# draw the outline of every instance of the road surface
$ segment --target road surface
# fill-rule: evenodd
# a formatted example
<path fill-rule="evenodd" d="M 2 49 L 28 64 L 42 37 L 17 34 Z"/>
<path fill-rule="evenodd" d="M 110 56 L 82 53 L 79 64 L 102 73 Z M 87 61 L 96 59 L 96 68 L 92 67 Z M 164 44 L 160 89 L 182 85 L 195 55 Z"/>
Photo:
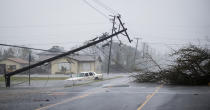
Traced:
<path fill-rule="evenodd" d="M 3 88 L 0 89 L 0 109 L 3 110 L 210 110 L 210 87 L 206 86 L 183 86 L 167 85 L 147 83 L 142 83 L 138 84 L 130 81 L 128 76 L 123 76 L 123 77 L 115 79 L 96 82 L 85 85 L 70 87 L 57 86 L 55 87 L 29 87 L 31 88 L 23 87 L 15 87 L 7 89 Z"/>

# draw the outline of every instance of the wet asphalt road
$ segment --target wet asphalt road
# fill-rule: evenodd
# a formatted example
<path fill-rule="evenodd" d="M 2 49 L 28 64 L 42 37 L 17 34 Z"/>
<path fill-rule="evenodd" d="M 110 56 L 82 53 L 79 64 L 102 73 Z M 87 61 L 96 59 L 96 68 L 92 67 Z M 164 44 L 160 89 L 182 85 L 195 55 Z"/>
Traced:
<path fill-rule="evenodd" d="M 206 86 L 184 86 L 166 85 L 146 83 L 142 83 L 138 84 L 131 82 L 127 76 L 123 76 L 125 77 L 115 79 L 98 82 L 93 83 L 86 85 L 79 86 L 73 87 L 61 87 L 63 86 L 55 87 L 42 87 L 20 88 L 0 89 L 0 110 L 210 110 L 210 87 Z"/>

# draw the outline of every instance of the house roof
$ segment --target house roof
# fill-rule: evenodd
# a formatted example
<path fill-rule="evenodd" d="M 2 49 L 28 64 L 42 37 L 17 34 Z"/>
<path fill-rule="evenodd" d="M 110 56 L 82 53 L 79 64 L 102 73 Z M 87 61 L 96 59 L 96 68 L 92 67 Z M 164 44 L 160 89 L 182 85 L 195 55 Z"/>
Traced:
<path fill-rule="evenodd" d="M 62 48 L 61 48 L 58 46 L 53 46 L 50 50 L 49 48 L 49 52 L 42 52 L 37 55 L 41 56 L 39 60 L 41 61 L 55 56 L 61 54 L 63 52 L 67 52 Z M 91 62 L 96 61 L 96 57 L 92 55 L 83 55 L 79 54 L 81 55 L 75 54 L 73 55 L 69 55 L 65 57 L 71 58 L 78 61 L 89 62 Z"/>
<path fill-rule="evenodd" d="M 74 60 L 82 62 L 82 61 L 85 62 L 91 62 L 96 61 L 96 60 L 95 56 L 91 55 L 69 55 L 65 57 L 69 58 L 74 59 Z M 45 54 L 43 55 L 42 53 L 42 57 L 40 57 L 39 61 L 41 61 L 55 56 L 59 54 L 50 54 L 50 51 L 49 54 Z"/>
<path fill-rule="evenodd" d="M 90 62 L 96 61 L 96 58 L 94 56 L 90 55 L 78 55 L 74 56 L 67 56 L 70 58 L 77 60 L 77 61 Z"/>
<path fill-rule="evenodd" d="M 38 55 L 57 55 L 63 53 L 61 52 L 40 52 L 42 53 L 38 53 Z"/>
<path fill-rule="evenodd" d="M 20 58 L 6 58 L 9 60 L 22 64 L 28 64 L 28 61 L 26 61 Z"/>

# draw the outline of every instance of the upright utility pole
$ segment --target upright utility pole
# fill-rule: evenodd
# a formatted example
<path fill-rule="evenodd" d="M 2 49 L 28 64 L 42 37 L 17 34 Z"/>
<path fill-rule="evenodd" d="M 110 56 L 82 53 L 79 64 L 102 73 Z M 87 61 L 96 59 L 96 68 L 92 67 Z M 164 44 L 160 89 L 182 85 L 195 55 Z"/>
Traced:
<path fill-rule="evenodd" d="M 29 87 L 30 85 L 30 71 L 31 59 L 31 51 L 29 49 L 29 60 L 28 58 L 29 64 L 28 74 L 29 76 Z"/>
<path fill-rule="evenodd" d="M 134 38 L 137 40 L 135 52 L 134 57 L 134 62 L 133 69 L 135 69 L 135 68 L 136 64 L 135 66 L 136 62 L 135 64 L 137 51 L 138 45 L 138 40 L 141 38 Z"/>
<path fill-rule="evenodd" d="M 109 74 L 110 70 L 110 62 L 112 51 L 111 53 L 112 47 L 112 37 L 111 39 L 109 51 L 108 65 L 107 76 Z M 115 30 L 115 19 L 116 15 L 115 17 L 114 15 L 113 20 L 112 33 L 113 34 Z"/>
<path fill-rule="evenodd" d="M 143 42 L 143 60 L 145 56 L 145 50 L 146 44 L 147 43 Z"/>

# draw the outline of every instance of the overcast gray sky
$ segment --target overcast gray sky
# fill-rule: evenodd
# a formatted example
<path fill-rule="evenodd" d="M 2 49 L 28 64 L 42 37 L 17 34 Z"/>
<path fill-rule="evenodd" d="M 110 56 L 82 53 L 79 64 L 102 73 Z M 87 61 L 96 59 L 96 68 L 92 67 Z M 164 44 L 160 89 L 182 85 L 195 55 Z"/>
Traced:
<path fill-rule="evenodd" d="M 110 32 L 112 26 L 110 21 L 105 17 L 92 8 L 83 0 L 0 0 L 0 43 L 14 44 L 19 45 L 24 45 L 36 48 L 48 49 L 53 45 L 59 45 L 68 49 L 75 45 L 79 45 L 86 40 L 93 38 L 103 32 Z M 138 37 L 143 38 L 143 41 L 149 42 L 154 47 L 160 47 L 164 43 L 173 44 L 190 42 L 194 42 L 199 40 L 204 40 L 206 36 L 210 36 L 210 0 L 85 0 L 102 12 L 108 17 L 114 13 L 119 13 L 122 15 L 122 19 L 125 23 L 131 38 Z M 101 2 L 110 8 L 108 11 L 98 4 L 96 4 Z M 126 39 L 122 39 L 122 40 L 127 42 Z"/>

